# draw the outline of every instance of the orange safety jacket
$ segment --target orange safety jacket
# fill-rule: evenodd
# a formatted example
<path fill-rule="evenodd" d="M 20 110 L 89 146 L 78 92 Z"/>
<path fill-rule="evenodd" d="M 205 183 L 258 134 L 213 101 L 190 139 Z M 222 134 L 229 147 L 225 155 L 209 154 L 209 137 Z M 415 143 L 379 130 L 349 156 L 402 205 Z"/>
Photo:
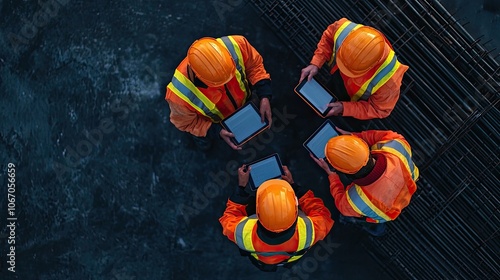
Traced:
<path fill-rule="evenodd" d="M 411 150 L 409 145 L 404 138 L 400 135 L 391 131 L 373 131 L 358 133 L 352 133 L 364 139 L 371 146 L 370 150 L 373 155 L 379 155 L 385 157 L 386 163 L 386 168 L 377 180 L 367 185 L 359 185 L 355 183 L 350 184 L 344 192 L 344 187 L 337 174 L 331 174 L 329 177 L 331 193 L 340 212 L 345 216 L 366 217 L 366 221 L 374 223 L 382 223 L 396 219 L 404 208 L 409 204 L 411 197 L 417 189 L 416 184 L 419 174 L 419 170 L 413 162 L 411 158 Z"/>
<path fill-rule="evenodd" d="M 227 36 L 216 39 L 227 48 L 235 63 L 236 67 L 234 76 L 229 82 L 224 85 L 216 87 L 196 87 L 193 82 L 189 79 L 187 66 L 189 61 L 185 58 L 176 69 L 171 82 L 167 85 L 166 100 L 169 104 L 171 110 L 170 119 L 173 124 L 180 130 L 188 132 L 196 136 L 205 136 L 212 123 L 218 123 L 242 106 L 250 97 L 249 81 L 252 85 L 263 79 L 271 78 L 264 68 L 262 58 L 258 52 L 253 48 L 243 36 Z"/>
<path fill-rule="evenodd" d="M 223 228 L 223 233 L 229 239 L 237 244 L 239 248 L 250 253 L 252 257 L 266 264 L 277 264 L 296 261 L 312 246 L 318 241 L 323 240 L 332 227 L 334 222 L 331 218 L 330 212 L 324 205 L 322 200 L 314 196 L 313 192 L 309 190 L 299 199 L 299 206 L 301 210 L 294 226 L 295 232 L 291 238 L 277 245 L 270 245 L 258 237 L 257 230 L 259 226 L 256 214 L 248 217 L 245 209 L 246 205 L 239 204 L 232 201 L 228 200 L 226 209 L 223 215 L 219 220 Z"/>
<path fill-rule="evenodd" d="M 408 66 L 402 64 L 398 61 L 394 51 L 389 41 L 384 37 L 386 44 L 391 48 L 385 60 L 381 62 L 361 77 L 353 78 L 340 73 L 349 96 L 352 102 L 343 102 L 344 109 L 343 116 L 350 116 L 359 119 L 364 119 L 383 118 L 388 116 L 393 109 L 399 97 L 401 83 L 404 74 L 407 70 Z M 363 26 L 352 22 L 344 18 L 329 26 L 324 32 L 312 59 L 311 64 L 321 67 L 328 60 L 332 75 L 338 68 L 336 65 L 336 53 L 349 33 Z"/>
<path fill-rule="evenodd" d="M 235 242 L 239 248 L 250 253 L 256 259 L 262 261 L 265 257 L 282 256 L 290 257 L 281 262 L 292 262 L 300 258 L 312 245 L 314 237 L 314 228 L 310 219 L 300 210 L 295 229 L 297 238 L 288 240 L 275 248 L 275 250 L 269 250 L 270 246 L 266 246 L 265 242 L 259 239 L 257 233 L 257 225 L 258 219 L 256 214 L 243 218 L 237 226 L 234 236 L 235 238 Z M 258 251 L 255 247 L 261 247 L 261 251 Z M 286 248 L 294 248 L 288 252 L 287 252 Z M 279 246 L 284 250 L 278 250 Z M 263 248 L 268 247 L 268 250 Z"/>

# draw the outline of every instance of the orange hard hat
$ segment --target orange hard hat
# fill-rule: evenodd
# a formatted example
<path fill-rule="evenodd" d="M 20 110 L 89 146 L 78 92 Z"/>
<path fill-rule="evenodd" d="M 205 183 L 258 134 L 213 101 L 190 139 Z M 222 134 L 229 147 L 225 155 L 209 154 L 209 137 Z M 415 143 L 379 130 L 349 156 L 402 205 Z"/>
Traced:
<path fill-rule="evenodd" d="M 188 50 L 188 54 L 187 56 L 190 67 L 199 79 L 208 86 L 214 87 L 223 85 L 233 78 L 235 70 L 235 63 L 227 49 L 214 38 L 205 37 L 195 41 Z"/>
<path fill-rule="evenodd" d="M 336 170 L 346 174 L 354 174 L 367 164 L 370 156 L 370 151 L 366 142 L 362 139 L 353 135 L 340 135 L 332 138 L 328 141 L 325 147 L 325 154 L 328 161 Z"/>
<path fill-rule="evenodd" d="M 256 197 L 256 213 L 259 221 L 268 231 L 279 233 L 291 227 L 296 221 L 298 213 L 298 202 L 293 189 L 287 181 L 279 179 L 272 179 L 263 183 L 258 187 Z"/>
<path fill-rule="evenodd" d="M 350 77 L 359 77 L 363 75 L 384 59 L 387 57 L 390 49 L 385 40 L 383 35 L 377 30 L 368 26 L 363 26 L 348 34 L 338 50 L 336 62 L 341 72 Z"/>

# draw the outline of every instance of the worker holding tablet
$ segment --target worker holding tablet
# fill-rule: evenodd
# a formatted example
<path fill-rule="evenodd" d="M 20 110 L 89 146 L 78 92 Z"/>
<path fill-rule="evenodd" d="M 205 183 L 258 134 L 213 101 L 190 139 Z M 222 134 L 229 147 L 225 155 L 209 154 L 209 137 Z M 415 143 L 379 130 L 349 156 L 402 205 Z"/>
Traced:
<path fill-rule="evenodd" d="M 243 256 L 248 256 L 253 264 L 263 271 L 276 271 L 277 267 L 282 266 L 288 268 L 304 255 L 309 248 L 319 241 L 324 239 L 332 227 L 334 222 L 329 211 L 320 198 L 315 197 L 311 190 L 296 185 L 288 168 L 283 166 L 285 174 L 281 179 L 271 179 L 266 181 L 259 186 L 255 196 L 250 196 L 244 187 L 248 184 L 251 168 L 240 167 L 238 171 L 238 179 L 239 185 L 228 200 L 224 214 L 219 220 L 223 228 L 223 234 L 238 245 Z M 250 203 L 255 200 L 255 214 L 247 213 L 246 206 Z"/>
<path fill-rule="evenodd" d="M 330 110 L 327 116 L 347 116 L 362 120 L 367 120 L 377 118 L 384 118 L 390 115 L 399 97 L 403 75 L 409 67 L 399 62 L 389 41 L 381 32 L 371 27 L 351 22 L 345 17 L 327 27 L 322 36 L 309 66 L 302 69 L 299 83 L 306 78 L 310 81 L 326 61 L 329 66 L 335 88 L 333 92 L 338 98 L 345 101 L 338 101 L 329 104 Z M 339 70 L 339 75 L 335 72 Z"/>
<path fill-rule="evenodd" d="M 315 162 L 327 172 L 330 184 L 330 191 L 334 199 L 337 208 L 344 217 L 344 221 L 362 224 L 364 229 L 376 236 L 384 234 L 385 228 L 385 222 L 391 221 L 397 218 L 401 212 L 409 203 L 412 196 L 416 190 L 416 184 L 419 174 L 419 170 L 413 162 L 411 156 L 411 149 L 408 143 L 400 134 L 390 131 L 371 130 L 352 134 L 337 128 L 341 133 L 346 134 L 331 138 L 326 145 L 325 149 L 326 159 L 336 171 L 331 171 L 325 160 L 312 157 Z M 337 173 L 343 174 L 353 182 L 345 188 Z"/>
<path fill-rule="evenodd" d="M 262 57 L 252 45 L 242 36 L 235 36 L 216 38 L 202 38 L 194 42 L 188 50 L 187 57 L 183 59 L 175 71 L 172 80 L 167 87 L 165 98 L 170 108 L 170 120 L 179 130 L 187 132 L 194 136 L 195 143 L 203 150 L 208 150 L 211 145 L 213 136 L 218 134 L 224 141 L 234 149 L 241 149 L 229 140 L 233 135 L 226 130 L 212 124 L 218 123 L 249 101 L 252 90 L 260 100 L 259 111 L 263 123 L 266 119 L 270 124 L 272 120 L 270 101 L 272 95 L 270 75 L 265 70 Z"/>

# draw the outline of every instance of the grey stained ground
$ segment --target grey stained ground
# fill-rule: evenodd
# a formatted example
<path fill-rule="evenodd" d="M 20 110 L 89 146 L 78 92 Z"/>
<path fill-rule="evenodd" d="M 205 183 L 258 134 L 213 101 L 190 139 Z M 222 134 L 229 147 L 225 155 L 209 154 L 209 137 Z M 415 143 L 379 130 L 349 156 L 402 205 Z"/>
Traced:
<path fill-rule="evenodd" d="M 386 279 L 385 275 L 360 244 L 367 236 L 359 231 L 336 223 L 325 244 L 310 252 L 297 272 L 265 274 L 254 268 L 222 234 L 218 220 L 235 183 L 234 166 L 276 152 L 290 168 L 296 181 L 313 189 L 336 215 L 325 177 L 309 158 L 301 144 L 322 121 L 292 93 L 302 67 L 285 44 L 268 29 L 250 5 L 238 0 L 210 1 L 103 1 L 49 0 L 45 1 L 0 1 L 0 95 L 0 165 L 1 169 L 0 224 L 4 224 L 7 215 L 6 166 L 10 161 L 16 165 L 16 213 L 18 220 L 16 231 L 16 274 L 6 271 L 7 230 L 3 225 L 0 231 L 0 276 L 15 279 L 283 279 L 295 276 L 304 279 Z M 260 51 L 273 80 L 275 126 L 268 134 L 247 146 L 244 152 L 236 153 L 221 142 L 208 153 L 198 153 L 187 136 L 170 125 L 168 107 L 163 98 L 166 85 L 192 41 L 203 36 L 217 37 L 229 34 L 243 34 Z"/>

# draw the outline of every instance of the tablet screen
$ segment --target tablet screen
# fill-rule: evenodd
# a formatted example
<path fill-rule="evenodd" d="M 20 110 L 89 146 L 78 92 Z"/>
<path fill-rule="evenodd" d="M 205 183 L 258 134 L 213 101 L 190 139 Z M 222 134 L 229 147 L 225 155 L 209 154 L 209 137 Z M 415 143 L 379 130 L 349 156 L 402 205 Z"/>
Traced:
<path fill-rule="evenodd" d="M 249 103 L 241 108 L 235 113 L 223 121 L 228 130 L 235 135 L 236 144 L 240 144 L 257 132 L 261 130 L 268 125 L 267 121 L 263 123 L 261 122 L 261 118 L 255 107 Z"/>
<path fill-rule="evenodd" d="M 313 106 L 323 115 L 328 109 L 328 105 L 333 99 L 332 95 L 323 88 L 314 78 L 309 81 L 305 82 L 299 91 L 311 104 Z"/>
<path fill-rule="evenodd" d="M 305 143 L 305 147 L 317 158 L 325 158 L 325 148 L 326 144 L 331 138 L 339 135 L 335 129 L 330 121 L 326 121 Z"/>
<path fill-rule="evenodd" d="M 264 182 L 270 179 L 280 178 L 283 173 L 281 164 L 277 155 L 274 155 L 249 165 L 251 168 L 250 173 L 251 185 L 252 189 L 256 189 Z"/>

